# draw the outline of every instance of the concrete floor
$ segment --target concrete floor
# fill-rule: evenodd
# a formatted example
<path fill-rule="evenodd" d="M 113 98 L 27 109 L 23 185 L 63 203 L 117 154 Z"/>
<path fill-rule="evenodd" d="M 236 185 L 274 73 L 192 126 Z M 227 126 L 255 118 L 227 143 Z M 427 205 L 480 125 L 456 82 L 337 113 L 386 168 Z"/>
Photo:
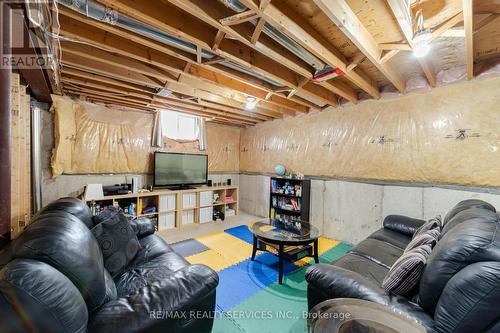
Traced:
<path fill-rule="evenodd" d="M 170 244 L 196 237 L 215 232 L 222 231 L 225 229 L 242 225 L 261 220 L 264 218 L 262 217 L 255 216 L 240 211 L 237 216 L 227 218 L 225 221 L 210 222 L 202 224 L 196 224 L 182 227 L 178 229 L 160 231 L 155 233 L 163 238 L 166 242 Z"/>

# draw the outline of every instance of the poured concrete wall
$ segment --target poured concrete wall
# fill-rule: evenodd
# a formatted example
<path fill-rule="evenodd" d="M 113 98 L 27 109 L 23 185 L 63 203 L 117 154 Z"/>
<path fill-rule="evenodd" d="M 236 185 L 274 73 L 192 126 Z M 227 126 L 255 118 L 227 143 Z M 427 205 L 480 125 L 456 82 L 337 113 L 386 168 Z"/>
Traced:
<path fill-rule="evenodd" d="M 500 210 L 500 192 L 486 193 L 479 190 L 473 191 L 462 189 L 454 189 L 437 187 L 393 185 L 355 182 L 339 180 L 319 180 L 313 179 L 311 183 L 311 223 L 320 229 L 323 235 L 327 237 L 352 243 L 357 243 L 382 226 L 383 218 L 390 214 L 399 214 L 417 218 L 428 219 L 438 214 L 445 215 L 448 210 L 461 200 L 472 198 L 477 198 L 489 202 Z M 268 216 L 269 204 L 269 175 L 258 175 L 240 174 L 240 208 L 248 213 L 264 217 Z"/>

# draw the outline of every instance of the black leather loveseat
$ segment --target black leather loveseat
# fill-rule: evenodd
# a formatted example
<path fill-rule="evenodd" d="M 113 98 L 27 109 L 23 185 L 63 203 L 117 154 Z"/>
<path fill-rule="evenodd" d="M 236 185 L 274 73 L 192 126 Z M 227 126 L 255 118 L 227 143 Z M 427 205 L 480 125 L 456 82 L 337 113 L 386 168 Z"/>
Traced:
<path fill-rule="evenodd" d="M 500 219 L 493 206 L 481 200 L 465 200 L 456 205 L 444 218 L 441 237 L 428 259 L 418 288 L 413 295 L 406 297 L 389 294 L 380 286 L 390 267 L 402 253 L 415 231 L 424 221 L 401 216 L 389 216 L 385 219 L 383 228 L 377 231 L 353 248 L 348 254 L 329 264 L 316 264 L 305 271 L 308 284 L 308 303 L 310 309 L 322 301 L 333 298 L 353 298 L 366 300 L 387 306 L 412 318 L 424 325 L 429 332 L 480 333 L 500 332 Z"/>
<path fill-rule="evenodd" d="M 46 206 L 20 236 L 0 252 L 0 332 L 167 332 L 210 332 L 213 324 L 212 313 L 215 309 L 215 290 L 218 283 L 218 275 L 205 265 L 191 265 L 182 257 L 176 253 L 160 238 L 155 235 L 152 222 L 132 223 L 141 245 L 138 253 L 123 273 L 113 279 L 103 265 L 103 257 L 99 245 L 89 229 L 94 225 L 89 208 L 82 201 L 72 198 L 64 198 Z"/>

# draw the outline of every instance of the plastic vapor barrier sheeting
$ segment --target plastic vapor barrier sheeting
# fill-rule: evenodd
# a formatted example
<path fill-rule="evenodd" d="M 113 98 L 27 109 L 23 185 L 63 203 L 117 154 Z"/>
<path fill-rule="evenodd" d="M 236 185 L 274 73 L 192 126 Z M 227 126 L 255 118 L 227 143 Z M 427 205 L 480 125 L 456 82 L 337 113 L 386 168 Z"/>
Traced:
<path fill-rule="evenodd" d="M 51 164 L 54 177 L 63 173 L 70 174 L 103 173 L 152 173 L 152 154 L 155 150 L 209 154 L 209 172 L 239 172 L 239 153 L 240 129 L 207 123 L 207 151 L 200 151 L 196 142 L 179 142 L 164 138 L 165 144 L 163 149 L 152 148 L 153 113 L 117 110 L 94 104 L 74 101 L 69 98 L 53 95 L 54 128 L 55 144 L 53 151 Z"/>
<path fill-rule="evenodd" d="M 350 179 L 486 186 L 500 187 L 500 77 L 451 85 L 420 93 L 411 93 L 407 95 L 378 101 L 366 101 L 354 106 L 338 108 L 329 111 L 265 123 L 242 130 L 240 153 L 241 170 L 248 172 L 273 172 L 274 165 L 281 163 L 290 171 L 302 173 L 306 175 Z"/>

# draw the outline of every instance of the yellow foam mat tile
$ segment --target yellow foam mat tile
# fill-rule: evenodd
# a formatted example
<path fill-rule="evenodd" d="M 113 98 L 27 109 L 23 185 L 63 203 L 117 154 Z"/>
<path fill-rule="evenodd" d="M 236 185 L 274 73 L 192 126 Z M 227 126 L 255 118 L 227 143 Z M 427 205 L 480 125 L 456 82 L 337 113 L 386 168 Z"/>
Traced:
<path fill-rule="evenodd" d="M 214 250 L 209 249 L 200 253 L 189 256 L 186 259 L 189 263 L 194 264 L 203 264 L 208 266 L 216 271 L 220 271 L 226 268 L 235 264 L 227 260 Z"/>
<path fill-rule="evenodd" d="M 336 246 L 341 242 L 333 240 L 324 237 L 320 237 L 318 240 L 318 251 L 319 255 L 320 255 L 327 251 Z M 312 264 L 314 263 L 314 259 L 309 257 L 307 257 L 294 262 L 294 263 L 299 266 L 303 266 L 307 264 Z"/>
<path fill-rule="evenodd" d="M 252 250 L 252 246 L 246 242 L 241 240 L 238 238 L 223 232 L 218 232 L 194 238 L 198 241 L 216 252 L 233 265 L 245 260 L 251 257 Z"/>

